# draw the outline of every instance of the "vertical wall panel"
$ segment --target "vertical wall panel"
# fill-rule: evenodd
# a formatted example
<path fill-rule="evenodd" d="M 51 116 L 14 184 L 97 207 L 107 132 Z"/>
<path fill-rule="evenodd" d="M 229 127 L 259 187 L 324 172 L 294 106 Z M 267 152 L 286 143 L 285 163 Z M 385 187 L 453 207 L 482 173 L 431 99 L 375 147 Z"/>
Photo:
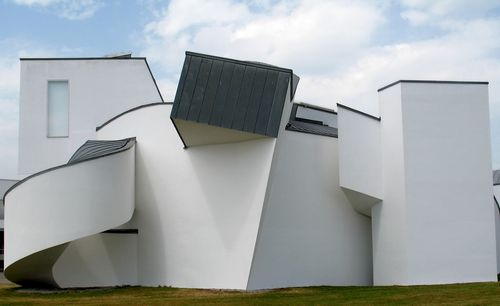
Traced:
<path fill-rule="evenodd" d="M 185 82 L 180 101 L 179 107 L 177 111 L 177 117 L 181 119 L 187 119 L 187 116 L 192 99 L 201 63 L 201 58 L 193 57 L 191 60 L 189 69 L 188 70 Z"/>
<path fill-rule="evenodd" d="M 201 108 L 201 112 L 198 119 L 198 122 L 203 123 L 208 123 L 210 119 L 212 110 L 214 104 L 217 91 L 222 71 L 223 65 L 223 61 L 213 60 L 212 66 L 208 82 L 207 83 L 207 87 L 205 93 L 203 104 Z"/>
<path fill-rule="evenodd" d="M 201 65 L 193 95 L 192 101 L 190 105 L 189 112 L 187 119 L 197 121 L 200 113 L 203 100 L 207 86 L 207 82 L 211 71 L 212 61 L 206 59 L 202 59 Z"/>
<path fill-rule="evenodd" d="M 235 109 L 239 95 L 241 89 L 242 81 L 245 71 L 245 66 L 241 65 L 236 65 L 233 75 L 230 87 L 225 104 L 224 109 L 222 120 L 222 126 L 230 129 Z"/>
<path fill-rule="evenodd" d="M 221 76 L 219 85 L 215 99 L 215 103 L 212 112 L 211 117 L 209 122 L 210 124 L 220 126 L 224 109 L 224 107 L 232 77 L 235 65 L 231 63 L 224 63 Z"/>

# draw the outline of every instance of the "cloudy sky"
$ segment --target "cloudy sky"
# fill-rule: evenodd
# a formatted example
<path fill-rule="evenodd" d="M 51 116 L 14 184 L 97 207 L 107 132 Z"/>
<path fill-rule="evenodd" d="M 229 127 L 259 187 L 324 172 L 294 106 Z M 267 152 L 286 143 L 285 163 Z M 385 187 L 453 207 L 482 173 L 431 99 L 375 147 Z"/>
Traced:
<path fill-rule="evenodd" d="M 16 178 L 19 75 L 19 57 L 74 57 L 99 56 L 127 50 L 137 56 L 146 56 L 166 100 L 173 100 L 185 50 L 247 60 L 260 61 L 293 69 L 302 79 L 295 99 L 331 108 L 340 102 L 373 114 L 378 115 L 377 89 L 397 79 L 469 80 L 490 81 L 490 107 L 492 132 L 493 168 L 500 168 L 500 1 L 484 0 L 316 1 L 268 1 L 264 0 L 244 1 L 220 0 L 210 1 L 190 0 L 157 1 L 153 0 L 0 0 L 0 178 Z"/>

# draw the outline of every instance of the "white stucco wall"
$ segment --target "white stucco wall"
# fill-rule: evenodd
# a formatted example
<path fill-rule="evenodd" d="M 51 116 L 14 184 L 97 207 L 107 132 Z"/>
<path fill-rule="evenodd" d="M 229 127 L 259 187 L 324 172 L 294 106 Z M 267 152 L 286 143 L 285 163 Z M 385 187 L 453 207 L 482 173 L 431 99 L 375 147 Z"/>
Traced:
<path fill-rule="evenodd" d="M 359 113 L 339 105 L 338 108 L 338 137 L 339 183 L 350 202 L 357 211 L 368 216 L 371 216 L 372 207 L 381 201 L 383 192 L 382 165 L 382 153 L 380 133 L 380 121 L 374 118 Z"/>
<path fill-rule="evenodd" d="M 20 100 L 19 155 L 19 173 L 24 174 L 31 174 L 53 166 L 66 163 L 77 148 L 86 140 L 95 138 L 95 128 L 114 116 L 133 107 L 144 104 L 162 101 L 145 61 L 141 59 L 95 59 L 93 60 L 21 60 Z M 61 138 L 47 138 L 47 84 L 49 80 L 69 80 L 69 137 Z"/>
<path fill-rule="evenodd" d="M 137 285 L 137 234 L 100 233 L 98 234 L 72 241 L 57 260 L 53 268 L 54 277 L 56 282 L 60 284 L 64 284 L 64 287 L 88 287 L 111 286 Z"/>
<path fill-rule="evenodd" d="M 137 138 L 136 165 L 136 212 L 132 222 L 138 229 L 138 284 L 149 286 L 163 285 L 181 287 L 246 289 L 270 168 L 276 140 L 272 138 L 235 143 L 193 147 L 185 149 L 169 117 L 172 105 L 158 105 L 143 108 L 127 114 L 110 123 L 98 132 L 99 139 L 112 139 L 133 136 Z"/>
<path fill-rule="evenodd" d="M 262 218 L 249 282 L 248 289 L 276 288 L 294 286 L 333 285 L 370 285 L 372 281 L 372 272 L 370 219 L 356 212 L 347 200 L 339 185 L 338 166 L 338 140 L 334 138 L 290 131 L 284 131 L 279 135 L 268 193 Z"/>
<path fill-rule="evenodd" d="M 407 220 L 405 202 L 405 174 L 402 123 L 401 96 L 397 85 L 379 93 L 379 101 L 382 120 L 380 124 L 381 132 L 382 163 L 383 167 L 382 177 L 383 183 L 383 203 L 375 205 L 372 209 L 373 268 L 373 279 L 375 285 L 390 284 L 407 284 L 407 255 L 407 239 L 405 227 Z"/>
<path fill-rule="evenodd" d="M 51 282 L 50 278 L 54 276 L 50 266 L 46 267 L 47 263 L 52 263 L 59 257 L 59 252 L 54 252 L 50 249 L 84 237 L 90 236 L 126 223 L 133 216 L 135 193 L 134 187 L 135 177 L 135 152 L 133 147 L 122 152 L 56 169 L 30 178 L 10 191 L 5 197 L 5 275 L 13 281 L 29 279 L 34 273 L 31 269 L 37 266 L 50 272 L 46 275 L 36 276 L 41 280 Z M 61 287 L 68 287 L 64 279 L 56 284 Z M 98 266 L 102 263 L 94 263 Z"/>
<path fill-rule="evenodd" d="M 496 280 L 496 259 L 494 210 L 492 194 L 491 160 L 487 84 L 400 83 L 380 93 L 384 174 L 384 201 L 373 215 L 374 253 L 374 284 L 421 284 L 490 281 Z"/>
<path fill-rule="evenodd" d="M 381 148 L 380 133 L 380 121 L 363 115 L 339 106 L 338 110 L 339 154 L 339 168 L 340 186 L 380 199 L 382 198 L 383 185 L 382 176 Z"/>

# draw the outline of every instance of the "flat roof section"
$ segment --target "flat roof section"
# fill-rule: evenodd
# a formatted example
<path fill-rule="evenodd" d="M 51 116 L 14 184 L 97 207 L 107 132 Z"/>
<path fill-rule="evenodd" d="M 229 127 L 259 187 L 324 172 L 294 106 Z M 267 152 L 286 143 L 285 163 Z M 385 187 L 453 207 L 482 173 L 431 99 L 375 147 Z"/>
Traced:
<path fill-rule="evenodd" d="M 20 58 L 20 61 L 57 61 L 92 60 L 109 60 L 113 61 L 120 60 L 142 60 L 145 62 L 146 66 L 156 88 L 162 102 L 164 101 L 163 97 L 160 91 L 156 80 L 151 70 L 146 57 L 132 57 L 130 53 L 118 56 L 110 57 L 80 57 L 50 58 Z"/>
<path fill-rule="evenodd" d="M 469 84 L 478 85 L 476 84 L 488 85 L 489 83 L 490 82 L 480 81 L 452 81 L 432 80 L 398 80 L 383 87 L 378 89 L 377 92 L 379 92 L 391 87 L 400 83 L 428 83 L 433 84 L 431 83 L 440 84 Z"/>

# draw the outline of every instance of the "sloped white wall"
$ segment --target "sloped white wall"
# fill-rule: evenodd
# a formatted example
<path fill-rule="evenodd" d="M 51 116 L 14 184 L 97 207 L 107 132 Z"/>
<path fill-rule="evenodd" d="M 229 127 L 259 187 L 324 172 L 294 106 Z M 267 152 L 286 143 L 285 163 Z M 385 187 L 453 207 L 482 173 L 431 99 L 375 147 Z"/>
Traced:
<path fill-rule="evenodd" d="M 338 140 L 334 138 L 289 131 L 282 131 L 279 137 L 267 196 L 259 232 L 248 289 L 276 288 L 294 286 L 333 285 L 372 285 L 372 272 L 371 223 L 369 218 L 356 212 L 347 200 L 339 185 L 338 166 Z"/>
<path fill-rule="evenodd" d="M 338 116 L 339 136 L 338 145 L 340 186 L 363 193 L 381 200 L 383 191 L 381 150 L 380 129 L 380 122 L 373 118 L 370 118 L 342 107 L 338 107 Z"/>
<path fill-rule="evenodd" d="M 112 286 L 137 285 L 137 234 L 130 234 L 101 233 L 73 241 L 68 245 L 56 262 L 53 269 L 54 277 L 57 283 L 64 284 L 64 287 L 89 287 Z"/>
<path fill-rule="evenodd" d="M 149 286 L 163 285 L 181 287 L 246 289 L 270 168 L 276 140 L 272 138 L 235 143 L 194 147 L 185 149 L 169 117 L 172 105 L 156 105 L 131 112 L 110 123 L 98 132 L 98 139 L 112 139 L 135 136 L 137 141 L 136 162 L 136 215 L 129 225 L 138 227 L 138 284 Z"/>

